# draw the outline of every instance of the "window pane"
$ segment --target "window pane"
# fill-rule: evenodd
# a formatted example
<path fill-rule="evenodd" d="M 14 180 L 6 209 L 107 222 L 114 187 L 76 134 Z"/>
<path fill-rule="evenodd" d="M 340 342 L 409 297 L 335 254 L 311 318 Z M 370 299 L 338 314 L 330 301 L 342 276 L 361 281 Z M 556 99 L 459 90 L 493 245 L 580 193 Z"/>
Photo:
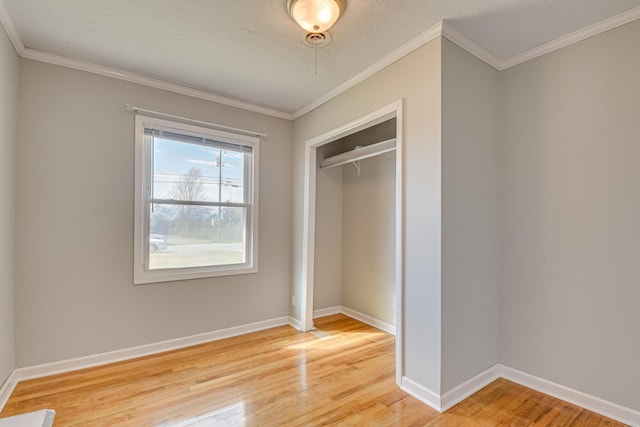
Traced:
<path fill-rule="evenodd" d="M 250 156 L 250 153 L 195 144 L 155 137 L 153 144 L 153 199 L 245 203 L 245 156 Z"/>
<path fill-rule="evenodd" d="M 257 209 L 257 177 L 259 138 L 204 127 L 136 114 L 136 175 L 134 284 L 138 284 L 252 273 L 257 272 L 257 217 L 253 214 Z"/>
<path fill-rule="evenodd" d="M 246 215 L 247 208 L 241 207 L 210 207 L 156 204 L 152 206 L 153 211 L 150 215 L 149 264 L 149 270 L 242 264 L 247 262 L 245 233 Z"/>

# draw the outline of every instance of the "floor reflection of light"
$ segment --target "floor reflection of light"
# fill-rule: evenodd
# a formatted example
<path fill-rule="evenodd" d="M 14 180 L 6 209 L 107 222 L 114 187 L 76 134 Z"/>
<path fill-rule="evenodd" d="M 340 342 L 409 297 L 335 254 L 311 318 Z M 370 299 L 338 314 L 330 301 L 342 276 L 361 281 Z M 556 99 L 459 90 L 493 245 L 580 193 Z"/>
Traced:
<path fill-rule="evenodd" d="M 306 395 L 306 391 L 308 386 L 307 383 L 307 368 L 306 364 L 307 362 L 306 358 L 306 354 L 302 354 L 299 363 L 298 367 L 299 371 L 299 381 L 302 392 L 303 391 L 305 397 Z"/>
<path fill-rule="evenodd" d="M 313 339 L 284 347 L 290 349 L 322 349 L 329 350 L 336 349 L 345 345 L 350 345 L 339 339 L 339 336 L 335 336 L 327 334 L 324 336 L 316 336 L 317 339 Z M 357 338 L 361 338 L 367 340 L 371 340 L 378 337 L 382 334 L 386 334 L 383 332 L 353 332 L 349 333 L 350 337 L 357 336 Z"/>
<path fill-rule="evenodd" d="M 157 427 L 246 427 L 246 418 L 244 402 L 239 402 L 209 412 L 186 419 L 177 421 L 169 422 L 157 425 Z"/>

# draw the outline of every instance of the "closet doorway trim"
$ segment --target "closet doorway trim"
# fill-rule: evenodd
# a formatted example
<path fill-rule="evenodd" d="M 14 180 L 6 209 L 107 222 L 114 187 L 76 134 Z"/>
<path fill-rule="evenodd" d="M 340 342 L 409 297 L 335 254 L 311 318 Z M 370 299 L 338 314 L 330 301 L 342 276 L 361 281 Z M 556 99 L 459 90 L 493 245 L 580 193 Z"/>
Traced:
<path fill-rule="evenodd" d="M 403 298 L 404 278 L 403 257 L 404 237 L 403 232 L 404 228 L 403 199 L 404 188 L 403 181 L 403 119 L 402 115 L 403 99 L 395 102 L 339 127 L 306 141 L 305 148 L 304 197 L 303 227 L 301 307 L 301 331 L 309 331 L 314 328 L 313 317 L 314 265 L 315 249 L 316 195 L 316 169 L 317 148 L 341 138 L 396 117 L 396 152 L 395 201 L 396 210 L 395 239 L 395 269 L 396 323 L 396 383 L 399 385 L 404 372 L 403 359 L 404 350 L 403 343 L 403 313 L 404 309 Z"/>

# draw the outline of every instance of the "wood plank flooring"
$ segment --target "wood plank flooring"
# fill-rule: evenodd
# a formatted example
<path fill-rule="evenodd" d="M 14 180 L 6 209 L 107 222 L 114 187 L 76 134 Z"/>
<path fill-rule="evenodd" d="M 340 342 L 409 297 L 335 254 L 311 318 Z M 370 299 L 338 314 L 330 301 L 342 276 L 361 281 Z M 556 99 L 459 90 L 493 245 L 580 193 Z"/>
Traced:
<path fill-rule="evenodd" d="M 18 383 L 0 418 L 44 408 L 56 409 L 55 426 L 160 426 L 164 427 L 207 426 L 306 426 L 329 425 L 352 426 L 623 426 L 615 421 L 502 379 L 497 380 L 445 413 L 440 414 L 398 389 L 395 384 L 394 337 L 342 315 L 316 319 L 316 326 L 323 334 L 303 333 L 286 326 L 151 356 Z"/>

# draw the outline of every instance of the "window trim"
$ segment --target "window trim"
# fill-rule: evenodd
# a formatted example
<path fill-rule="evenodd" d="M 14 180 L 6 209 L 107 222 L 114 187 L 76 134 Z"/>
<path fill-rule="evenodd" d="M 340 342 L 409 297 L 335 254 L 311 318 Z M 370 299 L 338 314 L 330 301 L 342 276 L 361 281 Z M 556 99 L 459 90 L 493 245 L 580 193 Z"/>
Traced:
<path fill-rule="evenodd" d="M 134 213 L 134 285 L 142 284 L 257 273 L 258 269 L 258 222 L 259 215 L 258 204 L 259 166 L 259 138 L 186 123 L 173 120 L 168 120 L 146 115 L 135 114 L 135 170 Z M 247 237 L 247 262 L 242 264 L 149 270 L 145 268 L 149 247 L 149 207 L 152 196 L 152 146 L 145 143 L 144 128 L 153 126 L 175 130 L 186 135 L 203 137 L 230 144 L 248 146 L 252 147 L 251 168 L 245 168 L 245 175 L 250 174 L 251 183 L 246 220 L 251 232 Z M 245 227 L 245 233 L 249 228 Z"/>

